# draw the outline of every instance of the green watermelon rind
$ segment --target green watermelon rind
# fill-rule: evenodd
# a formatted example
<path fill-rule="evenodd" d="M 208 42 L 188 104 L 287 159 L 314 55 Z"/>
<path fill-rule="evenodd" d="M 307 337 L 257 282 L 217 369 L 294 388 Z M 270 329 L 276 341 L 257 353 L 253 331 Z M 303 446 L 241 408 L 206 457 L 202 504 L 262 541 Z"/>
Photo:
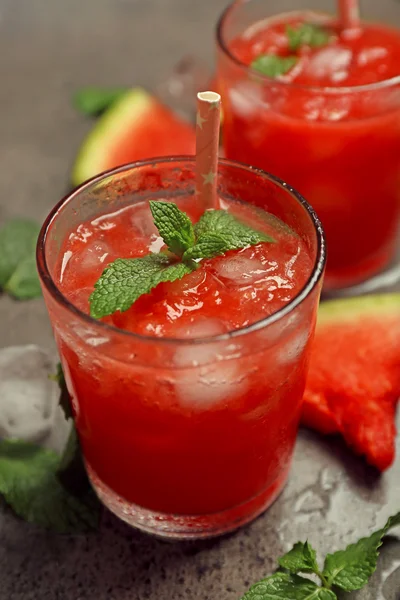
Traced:
<path fill-rule="evenodd" d="M 367 320 L 369 315 L 373 316 L 380 315 L 383 320 L 396 318 L 400 321 L 400 293 L 387 293 L 353 297 L 344 299 L 326 301 L 321 303 L 318 313 L 318 326 L 336 323 L 339 325 L 348 321 L 354 322 L 360 320 L 366 321 L 366 326 L 368 326 Z"/>
<path fill-rule="evenodd" d="M 141 88 L 132 88 L 117 101 L 99 119 L 95 126 L 86 138 L 77 156 L 72 170 L 71 179 L 73 185 L 78 185 L 108 168 L 109 149 L 114 147 L 123 136 L 125 131 L 135 123 L 141 121 L 146 113 L 152 106 L 154 101 L 151 95 Z"/>

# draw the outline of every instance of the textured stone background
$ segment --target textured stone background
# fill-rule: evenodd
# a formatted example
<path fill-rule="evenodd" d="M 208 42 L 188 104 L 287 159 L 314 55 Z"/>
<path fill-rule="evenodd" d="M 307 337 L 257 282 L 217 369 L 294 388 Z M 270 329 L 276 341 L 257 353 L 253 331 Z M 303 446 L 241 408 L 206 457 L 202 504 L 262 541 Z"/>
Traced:
<path fill-rule="evenodd" d="M 388 473 L 379 477 L 338 442 L 326 440 L 303 430 L 299 438 L 290 482 L 285 491 L 269 512 L 235 535 L 211 542 L 171 545 L 156 541 L 133 531 L 107 514 L 99 534 L 91 536 L 59 537 L 44 533 L 18 521 L 4 508 L 0 516 L 0 600 L 142 600 L 149 598 L 163 600 L 236 600 L 250 584 L 271 571 L 279 555 L 299 539 L 309 538 L 318 549 L 325 552 L 343 546 L 376 525 L 381 526 L 389 514 L 400 508 L 400 459 Z M 138 83 L 152 88 L 168 74 L 183 54 L 195 54 L 211 64 L 213 53 L 213 25 L 226 0 L 0 0 L 0 224 L 12 215 L 29 215 L 42 221 L 50 208 L 67 189 L 69 169 L 80 142 L 91 124 L 71 109 L 70 94 L 80 86 L 90 84 L 116 85 Z M 49 349 L 53 344 L 42 300 L 19 304 L 0 297 L 0 347 L 35 342 Z M 365 592 L 354 596 L 359 600 L 400 600 L 400 543 L 388 540 L 383 550 L 378 572 Z M 368 13 L 380 12 L 400 25 L 400 3 L 395 0 L 372 0 L 362 3 Z M 315 0 L 308 6 L 323 6 L 334 4 Z M 290 3 L 270 0 L 270 5 L 285 6 Z"/>

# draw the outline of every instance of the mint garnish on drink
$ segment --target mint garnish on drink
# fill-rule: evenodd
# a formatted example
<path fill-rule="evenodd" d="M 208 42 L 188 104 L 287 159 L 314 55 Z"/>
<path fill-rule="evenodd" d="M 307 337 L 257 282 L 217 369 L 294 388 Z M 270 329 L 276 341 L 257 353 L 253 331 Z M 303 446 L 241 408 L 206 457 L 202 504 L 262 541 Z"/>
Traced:
<path fill-rule="evenodd" d="M 289 49 L 293 52 L 297 51 L 300 47 L 305 45 L 314 48 L 320 47 L 326 45 L 329 41 L 331 36 L 329 32 L 319 25 L 311 23 L 303 23 L 295 28 L 288 25 L 286 28 L 286 32 L 289 43 Z"/>
<path fill-rule="evenodd" d="M 338 600 L 334 589 L 338 588 L 347 592 L 358 590 L 365 586 L 376 569 L 379 554 L 378 550 L 382 544 L 383 538 L 388 532 L 392 528 L 400 525 L 400 512 L 389 518 L 384 527 L 342 550 L 326 556 L 324 566 L 321 571 L 317 561 L 316 552 L 308 542 L 297 542 L 290 551 L 279 559 L 280 570 L 252 586 L 248 592 L 243 596 L 242 600 L 276 600 L 281 598 L 287 600 Z M 300 576 L 299 573 L 314 574 L 320 579 L 320 585 L 308 578 Z"/>
<path fill-rule="evenodd" d="M 177 280 L 197 269 L 201 259 L 219 256 L 228 251 L 240 249 L 263 242 L 274 242 L 273 238 L 243 223 L 225 210 L 207 210 L 194 226 L 188 216 L 172 202 L 150 201 L 150 207 L 155 224 L 169 251 L 158 254 L 151 253 L 141 258 L 117 259 L 108 265 L 95 285 L 95 289 L 90 298 L 90 315 L 96 318 L 101 318 L 115 312 L 128 310 L 139 297 L 148 293 L 161 282 Z"/>
<path fill-rule="evenodd" d="M 289 50 L 293 53 L 297 52 L 302 46 L 307 46 L 315 48 L 327 45 L 332 35 L 321 26 L 313 23 L 303 23 L 296 27 L 292 27 L 287 24 L 286 31 L 288 42 Z M 287 73 L 297 64 L 299 57 L 294 54 L 287 56 L 281 56 L 266 53 L 260 55 L 253 60 L 251 64 L 252 69 L 270 78 L 276 78 Z"/>
<path fill-rule="evenodd" d="M 252 69 L 268 77 L 275 78 L 285 74 L 297 63 L 298 59 L 296 56 L 281 57 L 273 54 L 265 54 L 259 56 L 251 62 L 251 67 Z"/>

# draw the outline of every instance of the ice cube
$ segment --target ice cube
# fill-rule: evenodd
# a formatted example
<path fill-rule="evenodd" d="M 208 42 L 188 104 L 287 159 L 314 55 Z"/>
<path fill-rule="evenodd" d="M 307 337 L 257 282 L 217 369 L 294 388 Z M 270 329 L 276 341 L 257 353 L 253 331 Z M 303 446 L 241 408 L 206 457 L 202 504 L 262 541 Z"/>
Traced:
<path fill-rule="evenodd" d="M 172 295 L 179 296 L 185 296 L 197 293 L 200 287 L 205 283 L 207 279 L 207 275 L 205 271 L 200 269 L 186 275 L 182 278 L 168 284 L 168 293 Z"/>
<path fill-rule="evenodd" d="M 363 49 L 359 54 L 357 61 L 360 66 L 366 66 L 370 63 L 376 60 L 382 59 L 386 57 L 388 53 L 388 49 L 381 47 L 372 47 Z"/>
<path fill-rule="evenodd" d="M 217 360 L 218 354 L 221 348 L 221 343 L 202 343 L 185 346 L 179 347 L 175 352 L 173 362 L 178 368 L 193 367 L 206 364 Z M 186 338 L 196 339 L 199 338 L 206 338 L 216 336 L 225 333 L 228 329 L 226 325 L 222 320 L 209 318 L 197 321 L 191 324 L 187 327 L 182 327 L 175 332 L 176 337 L 185 339 Z"/>
<path fill-rule="evenodd" d="M 190 339 L 213 337 L 221 334 L 227 331 L 227 327 L 223 320 L 215 318 L 206 318 L 197 320 L 186 327 L 183 327 L 177 330 L 176 337 L 181 338 L 192 338 Z"/>
<path fill-rule="evenodd" d="M 269 107 L 264 97 L 263 87 L 258 82 L 243 81 L 237 83 L 235 87 L 232 87 L 229 91 L 229 97 L 234 111 L 241 117 L 250 117 L 259 116 L 260 112 Z"/>
<path fill-rule="evenodd" d="M 81 254 L 76 257 L 76 259 L 79 263 L 79 268 L 82 270 L 86 269 L 89 270 L 96 269 L 99 265 L 103 264 L 112 251 L 110 246 L 103 241 L 93 241 L 88 244 L 82 252 Z"/>
<path fill-rule="evenodd" d="M 159 233 L 157 228 L 154 222 L 153 217 L 151 213 L 149 204 L 142 204 L 134 208 L 131 212 L 131 221 L 132 225 L 135 229 L 138 235 L 147 239 L 153 236 L 159 237 Z"/>
<path fill-rule="evenodd" d="M 305 70 L 306 73 L 316 79 L 330 78 L 334 82 L 338 80 L 342 80 L 346 78 L 348 74 L 348 69 L 352 60 L 352 54 L 351 49 L 334 47 L 327 47 L 321 49 L 311 57 Z"/>
<path fill-rule="evenodd" d="M 177 380 L 175 384 L 176 391 L 180 404 L 184 406 L 195 410 L 208 409 L 231 401 L 246 393 L 249 383 L 249 379 L 243 371 L 239 367 L 239 361 L 233 360 L 227 361 L 219 361 L 211 365 L 204 366 L 196 369 L 190 369 L 177 373 Z"/>
<path fill-rule="evenodd" d="M 236 285 L 241 286 L 254 283 L 263 279 L 268 272 L 266 267 L 260 261 L 240 255 L 231 257 L 222 259 L 215 265 L 215 272 L 218 278 L 232 282 Z"/>
<path fill-rule="evenodd" d="M 55 361 L 51 359 L 49 354 L 35 345 L 9 347 L 0 350 L 0 437 L 12 437 L 33 442 L 39 441 L 50 434 L 54 423 L 59 395 L 59 388 L 56 381 L 49 379 L 49 375 L 56 372 Z"/>
<path fill-rule="evenodd" d="M 303 352 L 308 342 L 310 334 L 310 328 L 305 328 L 305 329 L 296 331 L 287 341 L 280 346 L 276 357 L 278 365 L 284 365 L 291 364 L 297 361 Z"/>

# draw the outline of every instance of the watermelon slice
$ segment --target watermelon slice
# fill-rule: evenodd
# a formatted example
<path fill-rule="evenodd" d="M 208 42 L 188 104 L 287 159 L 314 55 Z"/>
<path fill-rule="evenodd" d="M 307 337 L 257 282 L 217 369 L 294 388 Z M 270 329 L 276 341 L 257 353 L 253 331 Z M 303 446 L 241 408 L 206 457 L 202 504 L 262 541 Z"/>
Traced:
<path fill-rule="evenodd" d="M 394 421 L 396 406 L 400 393 L 400 294 L 366 296 L 322 303 L 319 312 L 315 339 L 312 349 L 309 374 L 305 392 L 302 419 L 304 424 L 325 434 L 340 433 L 357 454 L 364 455 L 369 463 L 381 470 L 388 468 L 394 460 L 396 430 Z"/>
<path fill-rule="evenodd" d="M 84 141 L 77 157 L 72 174 L 72 184 L 77 185 L 89 178 L 104 171 L 133 161 L 160 156 L 179 154 L 195 154 L 195 128 L 188 123 L 184 121 L 144 90 L 137 87 L 128 91 L 107 110 L 97 122 L 92 130 Z"/>

